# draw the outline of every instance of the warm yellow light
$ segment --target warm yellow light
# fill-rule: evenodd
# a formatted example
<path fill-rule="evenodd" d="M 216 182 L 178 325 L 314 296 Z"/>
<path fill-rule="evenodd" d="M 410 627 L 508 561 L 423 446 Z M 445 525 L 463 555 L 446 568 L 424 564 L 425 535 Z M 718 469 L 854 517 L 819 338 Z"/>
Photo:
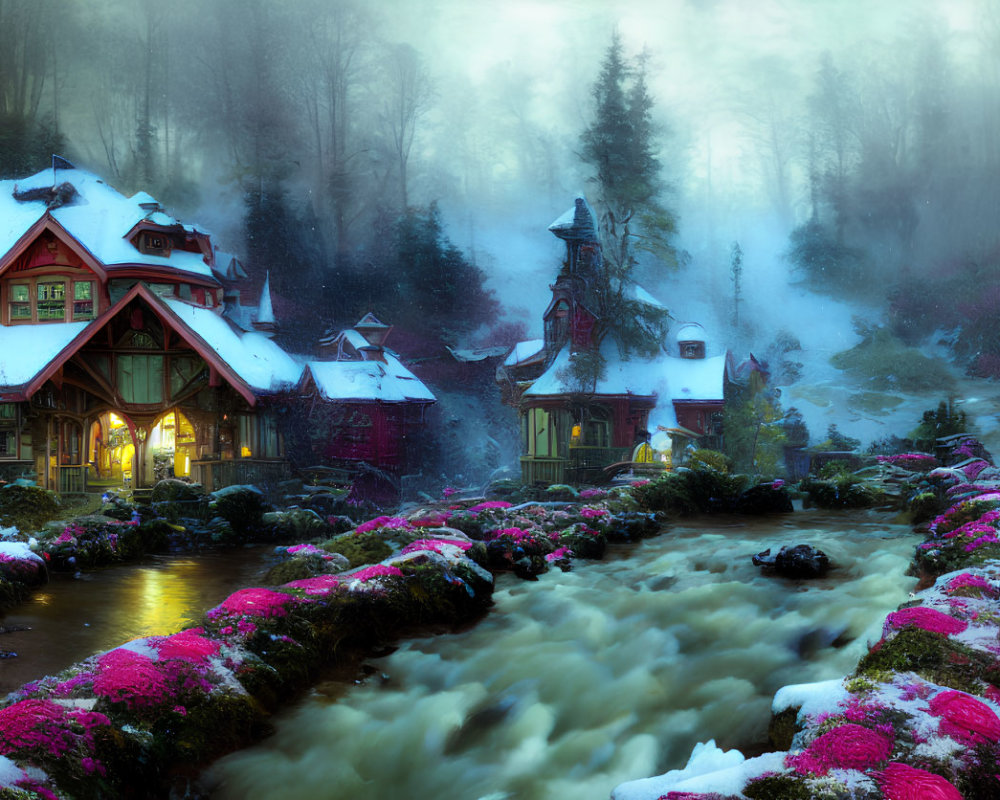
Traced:
<path fill-rule="evenodd" d="M 117 428 L 125 426 L 124 420 L 114 412 L 109 412 L 110 420 L 110 428 Z"/>
<path fill-rule="evenodd" d="M 582 430 L 580 425 L 574 425 L 571 430 L 571 434 L 573 438 L 580 438 Z"/>
<path fill-rule="evenodd" d="M 241 448 L 241 457 L 250 457 L 252 454 L 250 449 L 244 444 Z"/>

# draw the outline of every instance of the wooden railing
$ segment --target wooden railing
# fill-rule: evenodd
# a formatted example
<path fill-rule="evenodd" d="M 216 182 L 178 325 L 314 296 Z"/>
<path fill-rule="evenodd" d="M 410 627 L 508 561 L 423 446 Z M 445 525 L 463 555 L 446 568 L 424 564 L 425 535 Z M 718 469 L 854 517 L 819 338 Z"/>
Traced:
<path fill-rule="evenodd" d="M 567 459 L 557 458 L 548 458 L 529 456 L 522 456 L 520 460 L 522 475 L 522 482 L 527 485 L 532 485 L 536 483 L 543 483 L 548 484 L 565 482 L 566 478 L 565 468 L 567 463 Z"/>
<path fill-rule="evenodd" d="M 257 485 L 273 483 L 290 478 L 291 471 L 288 462 L 283 460 L 245 459 L 195 461 L 191 462 L 192 478 L 203 486 L 206 492 L 212 492 L 229 485 L 253 484 Z"/>

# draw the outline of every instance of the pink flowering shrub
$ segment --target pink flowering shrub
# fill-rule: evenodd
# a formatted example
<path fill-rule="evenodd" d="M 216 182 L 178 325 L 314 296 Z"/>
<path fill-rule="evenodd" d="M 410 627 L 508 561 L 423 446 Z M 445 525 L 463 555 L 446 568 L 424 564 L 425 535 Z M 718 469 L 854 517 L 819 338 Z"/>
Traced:
<path fill-rule="evenodd" d="M 228 597 L 215 609 L 209 612 L 209 618 L 215 618 L 222 616 L 256 616 L 265 618 L 282 617 L 288 613 L 285 607 L 288 602 L 295 600 L 293 596 L 263 588 L 246 588 L 238 591 Z"/>
<path fill-rule="evenodd" d="M 545 560 L 550 563 L 568 563 L 574 552 L 568 547 L 558 547 L 557 549 L 545 556 Z"/>
<path fill-rule="evenodd" d="M 912 626 L 925 630 L 946 635 L 950 635 L 960 633 L 968 627 L 968 623 L 937 610 L 923 606 L 917 606 L 899 610 L 891 613 L 887 616 L 884 627 L 884 635 L 893 629 L 898 630 L 908 626 Z"/>
<path fill-rule="evenodd" d="M 579 497 L 583 500 L 589 501 L 605 499 L 609 494 L 606 490 L 594 488 L 587 489 L 584 489 L 579 492 Z"/>
<path fill-rule="evenodd" d="M 323 596 L 328 595 L 341 585 L 341 579 L 333 575 L 321 575 L 319 576 L 297 580 L 286 583 L 284 587 L 303 590 L 305 594 L 314 596 L 318 595 Z"/>
<path fill-rule="evenodd" d="M 305 543 L 288 547 L 285 551 L 288 555 L 303 557 L 318 557 L 324 560 L 330 560 L 334 557 L 332 553 L 309 543 Z"/>
<path fill-rule="evenodd" d="M 602 519 L 610 516 L 610 512 L 608 510 L 588 507 L 582 507 L 580 510 L 580 515 L 589 520 Z"/>
<path fill-rule="evenodd" d="M 374 578 L 385 577 L 394 577 L 403 575 L 402 571 L 397 567 L 392 565 L 376 564 L 359 570 L 345 577 L 354 580 L 365 582 Z"/>
<path fill-rule="evenodd" d="M 409 521 L 402 517 L 379 516 L 360 525 L 355 529 L 355 533 L 360 534 L 381 528 L 402 529 L 410 530 L 413 527 Z"/>
<path fill-rule="evenodd" d="M 431 527 L 444 527 L 452 516 L 451 512 L 439 512 L 434 514 L 414 518 L 410 520 L 411 525 L 418 528 Z"/>
<path fill-rule="evenodd" d="M 94 757 L 95 746 L 95 730 L 110 726 L 110 721 L 104 714 L 77 708 L 69 708 L 48 700 L 31 698 L 19 701 L 0 710 L 0 755 L 42 762 L 74 756 L 80 758 L 80 765 L 86 774 L 106 775 L 105 766 Z"/>
<path fill-rule="evenodd" d="M 846 723 L 819 735 L 803 753 L 786 757 L 786 764 L 801 774 L 826 775 L 830 769 L 835 768 L 866 770 L 888 759 L 893 750 L 893 739 L 888 735 L 857 724 Z"/>
<path fill-rule="evenodd" d="M 983 742 L 1000 742 L 1000 720 L 992 709 L 984 703 L 962 692 L 950 690 L 940 692 L 929 700 L 929 707 L 931 715 L 942 718 L 939 727 L 941 733 L 969 746 L 974 746 Z"/>
<path fill-rule="evenodd" d="M 919 768 L 914 767 L 901 763 L 896 762 L 888 764 L 876 778 L 886 800 L 963 800 L 962 796 L 954 785 L 943 777 Z"/>
<path fill-rule="evenodd" d="M 166 676 L 151 658 L 135 651 L 117 647 L 99 658 L 93 684 L 94 693 L 99 697 L 104 697 L 114 702 L 124 702 L 131 708 L 155 705 L 163 701 L 169 694 Z"/>
<path fill-rule="evenodd" d="M 472 513 L 477 513 L 481 511 L 493 509 L 504 509 L 509 508 L 513 505 L 509 502 L 496 500 L 498 501 L 486 501 L 473 506 L 467 510 Z"/>
<path fill-rule="evenodd" d="M 469 550 L 472 546 L 472 541 L 440 539 L 435 539 L 419 539 L 404 547 L 401 552 L 404 554 L 422 550 L 429 550 L 440 554 L 446 547 L 456 547 L 464 551 Z"/>
<path fill-rule="evenodd" d="M 160 640 L 155 646 L 160 658 L 165 659 L 175 658 L 193 662 L 201 662 L 212 656 L 217 655 L 221 647 L 219 642 L 205 637 L 203 628 L 195 628 L 179 632 Z"/>
<path fill-rule="evenodd" d="M 903 453 L 905 454 L 885 455 L 877 456 L 877 461 L 906 469 L 912 471 L 926 471 L 937 467 L 939 463 L 937 459 L 931 455 L 919 453 Z"/>

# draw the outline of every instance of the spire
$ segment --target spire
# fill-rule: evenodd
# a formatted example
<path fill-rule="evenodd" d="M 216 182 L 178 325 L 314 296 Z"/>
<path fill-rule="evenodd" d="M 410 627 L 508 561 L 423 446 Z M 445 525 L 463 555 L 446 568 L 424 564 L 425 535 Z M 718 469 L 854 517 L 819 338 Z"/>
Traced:
<path fill-rule="evenodd" d="M 254 329 L 269 336 L 273 336 L 278 327 L 276 319 L 274 315 L 269 284 L 269 272 L 267 272 L 263 285 L 255 319 L 253 323 Z"/>

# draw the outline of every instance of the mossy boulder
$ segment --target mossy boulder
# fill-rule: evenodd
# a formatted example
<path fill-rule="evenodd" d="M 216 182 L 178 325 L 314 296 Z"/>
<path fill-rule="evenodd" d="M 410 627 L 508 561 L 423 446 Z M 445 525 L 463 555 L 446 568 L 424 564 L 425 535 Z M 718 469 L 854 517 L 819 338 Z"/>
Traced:
<path fill-rule="evenodd" d="M 258 487 L 249 485 L 234 485 L 218 490 L 210 495 L 209 509 L 213 515 L 220 517 L 229 524 L 232 537 L 237 541 L 252 540 L 261 534 L 263 526 L 263 515 L 268 508 L 263 493 Z"/>
<path fill-rule="evenodd" d="M 779 482 L 768 482 L 751 487 L 738 496 L 735 502 L 734 509 L 736 513 L 752 515 L 760 515 L 780 513 L 789 513 L 794 510 L 791 497 L 787 489 Z"/>
<path fill-rule="evenodd" d="M 17 484 L 11 484 L 0 488 L 0 525 L 6 527 L 13 526 L 23 533 L 33 532 L 41 528 L 44 523 L 58 514 L 60 507 L 60 502 L 54 493 L 36 486 L 28 486 Z"/>
<path fill-rule="evenodd" d="M 360 533 L 350 533 L 341 535 L 324 542 L 321 546 L 324 550 L 344 556 L 349 562 L 351 568 L 377 563 L 390 556 L 394 548 L 388 544 L 378 530 Z"/>
<path fill-rule="evenodd" d="M 177 479 L 163 479 L 155 484 L 151 493 L 151 504 L 156 514 L 174 522 L 182 517 L 195 517 L 203 515 L 207 506 L 207 498 L 201 485 L 190 483 Z"/>
<path fill-rule="evenodd" d="M 871 508 L 883 505 L 886 501 L 885 493 L 878 487 L 869 485 L 852 475 L 846 475 L 829 479 L 813 478 L 803 479 L 800 483 L 800 489 L 807 495 L 807 503 L 823 509 L 842 509 Z"/>
<path fill-rule="evenodd" d="M 329 537 L 336 532 L 330 524 L 314 510 L 303 508 L 293 508 L 282 511 L 276 511 L 264 513 L 261 520 L 262 526 L 270 531 L 272 538 L 279 540 L 291 540 L 304 541 Z"/>
<path fill-rule="evenodd" d="M 890 639 L 881 640 L 860 660 L 855 675 L 882 681 L 889 673 L 913 672 L 933 683 L 973 694 L 981 694 L 986 684 L 1000 684 L 1000 665 L 992 656 L 959 643 L 942 634 L 913 627 L 906 627 Z"/>

